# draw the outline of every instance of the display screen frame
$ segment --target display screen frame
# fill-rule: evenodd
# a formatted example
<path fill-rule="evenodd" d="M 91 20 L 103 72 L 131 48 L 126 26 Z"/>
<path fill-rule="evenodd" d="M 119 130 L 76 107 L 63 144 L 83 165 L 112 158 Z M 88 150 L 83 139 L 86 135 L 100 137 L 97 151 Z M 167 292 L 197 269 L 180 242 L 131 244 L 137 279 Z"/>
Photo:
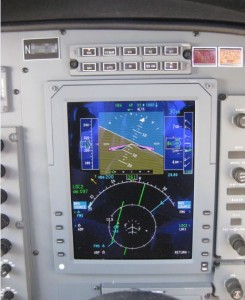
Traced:
<path fill-rule="evenodd" d="M 47 84 L 46 104 L 47 130 L 50 188 L 53 229 L 53 239 L 55 270 L 62 273 L 91 274 L 95 273 L 100 274 L 151 274 L 202 273 L 201 266 L 204 251 L 210 254 L 204 261 L 211 263 L 212 259 L 213 213 L 215 194 L 215 155 L 216 145 L 214 141 L 216 134 L 216 104 L 217 90 L 207 91 L 205 87 L 207 81 L 201 80 L 194 81 L 178 80 L 145 80 L 134 81 L 120 80 L 118 81 L 90 81 L 85 83 L 77 82 L 60 82 L 60 89 L 55 92 L 50 91 L 50 83 Z M 177 99 L 188 101 L 195 101 L 195 129 L 196 133 L 195 142 L 195 179 L 194 198 L 193 239 L 194 243 L 192 257 L 191 259 L 172 259 L 126 260 L 112 259 L 108 260 L 88 259 L 74 259 L 73 239 L 72 228 L 70 189 L 69 158 L 67 113 L 67 102 L 84 102 L 99 101 L 129 101 L 138 100 L 143 101 L 152 100 L 173 101 Z M 203 232 L 203 221 L 211 225 L 209 232 Z M 56 225 L 65 224 L 62 231 L 56 230 Z M 211 80 L 214 87 L 216 86 L 216 80 Z M 204 243 L 204 238 L 209 239 L 208 243 Z M 64 252 L 64 256 L 56 255 Z M 62 214 L 57 216 L 57 212 Z M 62 239 L 62 243 L 57 242 Z M 207 272 L 212 271 L 208 268 Z"/>

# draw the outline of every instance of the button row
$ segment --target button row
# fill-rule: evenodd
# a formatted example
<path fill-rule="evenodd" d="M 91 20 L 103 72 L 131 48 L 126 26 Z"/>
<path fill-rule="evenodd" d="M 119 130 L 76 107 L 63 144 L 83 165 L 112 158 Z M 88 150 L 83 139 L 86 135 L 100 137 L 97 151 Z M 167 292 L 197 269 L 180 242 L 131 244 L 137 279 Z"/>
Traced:
<path fill-rule="evenodd" d="M 206 262 L 202 262 L 201 265 L 201 271 L 203 272 L 207 272 L 208 270 L 208 263 Z M 203 224 L 202 227 L 202 229 L 207 230 L 211 229 L 211 225 L 207 224 Z M 208 244 L 210 243 L 210 239 L 208 238 L 203 238 L 201 243 Z M 204 210 L 203 213 L 204 216 L 208 216 L 211 215 L 211 211 L 207 210 Z M 204 258 L 205 257 L 209 256 L 209 252 L 208 251 L 205 251 L 201 252 L 201 254 Z"/>
<path fill-rule="evenodd" d="M 166 71 L 177 71 L 181 69 L 181 64 L 178 62 L 142 62 L 144 63 L 133 62 L 113 63 L 115 62 L 111 63 L 81 63 L 81 71 L 86 72 L 92 72 L 101 71 L 105 72 L 126 71 L 157 71 L 161 70 Z"/>
<path fill-rule="evenodd" d="M 180 54 L 179 46 L 144 46 L 140 47 L 132 46 L 129 46 L 125 47 L 105 47 L 101 48 L 93 47 L 85 47 L 79 48 L 79 52 L 80 56 L 86 57 L 107 56 L 105 57 L 112 56 L 116 56 L 120 55 L 127 56 L 138 56 L 136 55 L 153 56 L 161 55 L 170 56 L 176 56 Z"/>

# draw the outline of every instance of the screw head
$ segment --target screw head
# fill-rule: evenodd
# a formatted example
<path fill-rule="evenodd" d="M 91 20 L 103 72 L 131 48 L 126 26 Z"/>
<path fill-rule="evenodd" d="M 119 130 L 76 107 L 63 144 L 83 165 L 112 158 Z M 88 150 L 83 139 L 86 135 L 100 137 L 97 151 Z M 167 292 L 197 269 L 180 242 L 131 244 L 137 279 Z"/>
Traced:
<path fill-rule="evenodd" d="M 197 31 L 193 31 L 193 35 L 194 37 L 198 37 L 200 33 Z"/>
<path fill-rule="evenodd" d="M 20 92 L 18 89 L 14 89 L 14 95 L 18 95 Z"/>
<path fill-rule="evenodd" d="M 12 142 L 17 142 L 18 140 L 18 138 L 17 133 L 11 133 L 9 136 L 9 140 Z"/>
<path fill-rule="evenodd" d="M 58 87 L 56 86 L 51 86 L 50 89 L 52 91 L 57 91 Z"/>
<path fill-rule="evenodd" d="M 24 224 L 23 221 L 17 221 L 15 224 L 16 228 L 19 229 L 23 229 L 24 228 Z"/>
<path fill-rule="evenodd" d="M 214 86 L 210 83 L 206 83 L 205 86 L 207 89 L 210 89 Z"/>
<path fill-rule="evenodd" d="M 28 73 L 29 71 L 29 69 L 25 67 L 23 68 L 22 69 L 23 74 L 24 73 Z"/>
<path fill-rule="evenodd" d="M 226 94 L 220 94 L 218 98 L 220 98 L 218 99 L 222 101 L 226 99 Z"/>

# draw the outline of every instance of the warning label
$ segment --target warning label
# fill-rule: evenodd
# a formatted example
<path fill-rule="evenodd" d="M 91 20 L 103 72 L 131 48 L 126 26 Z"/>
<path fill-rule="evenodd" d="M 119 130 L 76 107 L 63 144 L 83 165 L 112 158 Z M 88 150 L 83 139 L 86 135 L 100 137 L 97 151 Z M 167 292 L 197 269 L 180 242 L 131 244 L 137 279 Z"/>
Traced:
<path fill-rule="evenodd" d="M 220 47 L 219 50 L 219 66 L 236 67 L 242 67 L 243 65 L 243 48 L 241 47 L 237 48 L 231 47 Z"/>

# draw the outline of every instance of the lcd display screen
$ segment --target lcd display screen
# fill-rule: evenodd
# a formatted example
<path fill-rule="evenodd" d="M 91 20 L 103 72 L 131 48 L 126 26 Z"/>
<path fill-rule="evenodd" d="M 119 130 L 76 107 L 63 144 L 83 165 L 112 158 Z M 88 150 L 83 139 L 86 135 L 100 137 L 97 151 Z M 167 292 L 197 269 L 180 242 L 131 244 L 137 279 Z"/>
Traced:
<path fill-rule="evenodd" d="M 170 100 L 128 101 L 97 101 L 91 102 L 67 102 L 68 120 L 71 200 L 73 229 L 74 259 L 192 259 L 192 254 L 194 187 L 194 153 L 195 121 L 195 101 Z"/>

